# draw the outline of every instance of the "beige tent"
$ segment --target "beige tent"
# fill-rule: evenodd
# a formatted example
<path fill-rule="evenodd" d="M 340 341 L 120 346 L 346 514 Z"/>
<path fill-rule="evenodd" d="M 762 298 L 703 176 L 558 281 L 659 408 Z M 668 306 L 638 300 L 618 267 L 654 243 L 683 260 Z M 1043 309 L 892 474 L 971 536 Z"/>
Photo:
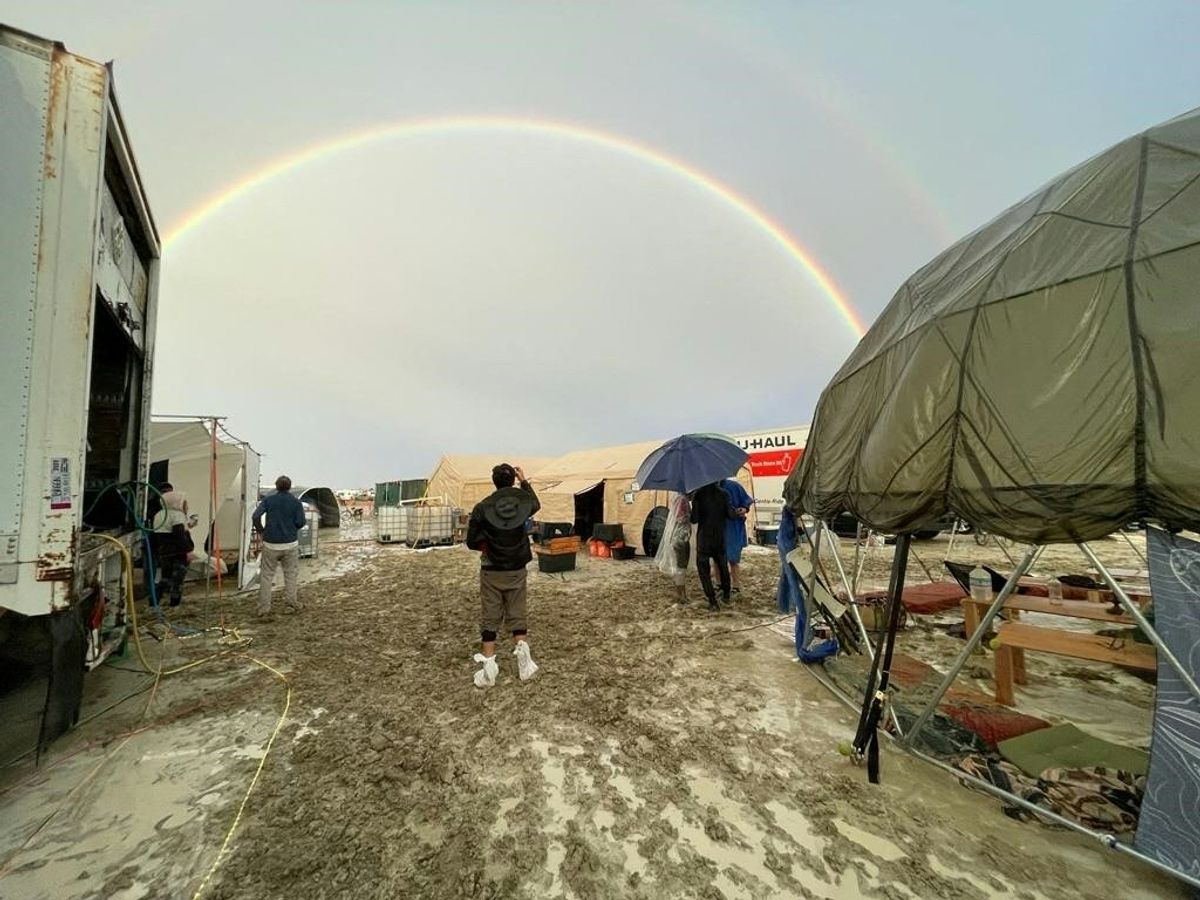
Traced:
<path fill-rule="evenodd" d="M 575 522 L 586 520 L 622 525 L 626 543 L 642 552 L 642 533 L 648 516 L 655 507 L 666 505 L 669 495 L 666 491 L 635 491 L 633 478 L 644 459 L 664 442 L 660 440 L 573 452 L 546 463 L 529 475 L 543 507 L 535 518 L 543 522 Z M 750 473 L 745 469 L 738 478 L 752 494 Z M 747 524 L 753 534 L 753 520 Z"/>
<path fill-rule="evenodd" d="M 504 462 L 521 467 L 529 478 L 533 478 L 535 473 L 551 460 L 542 457 L 472 454 L 444 455 L 430 477 L 426 497 L 433 499 L 441 499 L 451 505 L 469 512 L 474 505 L 494 491 L 491 475 L 494 466 Z"/>

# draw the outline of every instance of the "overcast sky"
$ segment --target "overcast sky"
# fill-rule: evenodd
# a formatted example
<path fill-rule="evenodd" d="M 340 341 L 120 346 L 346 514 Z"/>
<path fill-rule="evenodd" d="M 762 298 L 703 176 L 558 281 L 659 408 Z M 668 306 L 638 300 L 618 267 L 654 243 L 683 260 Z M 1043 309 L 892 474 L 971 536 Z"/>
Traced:
<path fill-rule="evenodd" d="M 1192 2 L 876 3 L 634 3 L 168 2 L 0 0 L 0 20 L 114 64 L 118 92 L 159 228 L 166 235 L 204 201 L 280 156 L 363 129 L 431 117 L 486 115 L 554 120 L 635 141 L 701 170 L 771 216 L 831 274 L 869 324 L 915 267 L 1052 176 L 1131 133 L 1200 104 L 1200 4 Z M 264 452 L 264 477 L 286 470 L 298 481 L 343 487 L 427 474 L 442 452 L 550 453 L 697 431 L 733 431 L 807 422 L 821 389 L 856 340 L 811 276 L 762 228 L 695 181 L 609 147 L 540 134 L 477 129 L 381 139 L 297 167 L 239 197 L 165 249 L 162 267 L 155 411 L 228 415 L 228 428 Z"/>

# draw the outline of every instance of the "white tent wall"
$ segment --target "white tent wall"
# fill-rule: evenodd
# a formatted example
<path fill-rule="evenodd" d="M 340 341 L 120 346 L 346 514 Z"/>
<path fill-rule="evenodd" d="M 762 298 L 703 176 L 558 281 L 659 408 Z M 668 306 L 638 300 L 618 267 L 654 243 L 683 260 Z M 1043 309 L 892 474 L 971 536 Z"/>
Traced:
<path fill-rule="evenodd" d="M 222 557 L 235 557 L 239 565 L 239 587 L 245 587 L 257 572 L 257 565 L 248 565 L 249 542 L 247 533 L 249 517 L 256 502 L 258 455 L 249 445 L 231 443 L 218 437 L 216 444 L 216 486 L 215 509 L 211 498 L 213 441 L 209 426 L 199 421 L 156 421 L 151 424 L 149 460 L 153 463 L 167 461 L 167 479 L 175 489 L 186 493 L 189 513 L 196 515 L 198 520 L 192 534 L 198 552 L 202 552 L 212 521 L 216 519 L 219 548 Z"/>
<path fill-rule="evenodd" d="M 253 537 L 252 513 L 258 502 L 257 497 L 261 466 L 261 456 L 248 445 L 243 445 L 243 474 L 239 504 L 241 512 L 241 521 L 239 525 L 239 553 L 241 562 L 238 573 L 239 589 L 246 589 L 256 582 L 259 575 L 260 561 L 257 555 L 252 557 Z"/>

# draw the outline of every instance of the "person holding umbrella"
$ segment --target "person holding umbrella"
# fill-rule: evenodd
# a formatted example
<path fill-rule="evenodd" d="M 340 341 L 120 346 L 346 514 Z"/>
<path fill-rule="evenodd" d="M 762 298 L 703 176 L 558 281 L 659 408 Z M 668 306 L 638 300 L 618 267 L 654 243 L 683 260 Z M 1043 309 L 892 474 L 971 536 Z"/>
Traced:
<path fill-rule="evenodd" d="M 719 574 L 722 600 L 728 604 L 731 594 L 731 578 L 726 549 L 726 523 L 738 517 L 728 494 L 720 482 L 714 482 L 699 489 L 693 498 L 691 512 L 691 520 L 697 527 L 696 543 L 698 572 L 703 590 L 708 602 L 709 611 L 720 610 L 713 583 L 712 568 L 715 564 Z"/>
<path fill-rule="evenodd" d="M 737 473 L 747 461 L 749 454 L 728 436 L 717 434 L 686 434 L 665 443 L 649 454 L 640 467 L 635 478 L 638 490 L 666 490 L 688 495 L 691 502 L 690 521 L 698 526 L 696 543 L 698 572 L 711 610 L 719 609 L 713 584 L 711 566 L 717 564 L 724 600 L 729 601 L 731 586 L 725 546 L 725 523 L 737 515 L 721 482 Z"/>

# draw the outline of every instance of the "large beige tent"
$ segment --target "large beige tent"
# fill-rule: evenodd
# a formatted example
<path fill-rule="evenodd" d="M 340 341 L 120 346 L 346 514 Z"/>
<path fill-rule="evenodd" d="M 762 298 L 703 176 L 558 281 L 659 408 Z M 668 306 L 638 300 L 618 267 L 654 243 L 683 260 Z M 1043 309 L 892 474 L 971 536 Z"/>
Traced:
<path fill-rule="evenodd" d="M 189 512 L 199 517 L 192 534 L 198 552 L 202 552 L 214 517 L 216 524 L 216 534 L 222 557 L 237 559 L 239 587 L 246 587 L 257 577 L 258 562 L 250 556 L 251 516 L 257 501 L 260 456 L 250 445 L 225 439 L 219 435 L 215 441 L 216 463 L 212 463 L 214 443 L 209 424 L 194 420 L 152 421 L 150 435 L 149 458 L 155 477 L 167 481 L 187 496 Z M 215 480 L 215 510 L 213 499 L 214 476 Z"/>
<path fill-rule="evenodd" d="M 425 497 L 441 500 L 467 512 L 494 490 L 491 475 L 493 467 L 504 462 L 521 467 L 529 478 L 551 460 L 543 457 L 513 456 L 498 454 L 453 454 L 443 456 L 430 477 Z"/>
<path fill-rule="evenodd" d="M 599 523 L 622 524 L 626 543 L 642 552 L 642 533 L 648 516 L 655 506 L 665 506 L 670 495 L 664 491 L 635 491 L 633 478 L 644 459 L 664 442 L 660 440 L 572 452 L 542 465 L 530 477 L 543 507 L 535 518 L 541 522 Z M 745 469 L 738 478 L 750 490 L 751 482 L 749 471 Z M 747 524 L 752 534 L 752 521 Z"/>

